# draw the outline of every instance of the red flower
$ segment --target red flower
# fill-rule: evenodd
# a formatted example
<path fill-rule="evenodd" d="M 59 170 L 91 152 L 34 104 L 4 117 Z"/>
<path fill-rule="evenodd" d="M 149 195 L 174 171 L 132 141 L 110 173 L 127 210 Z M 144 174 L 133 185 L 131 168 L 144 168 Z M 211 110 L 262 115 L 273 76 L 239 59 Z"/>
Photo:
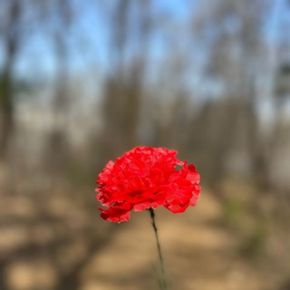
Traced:
<path fill-rule="evenodd" d="M 200 176 L 193 164 L 188 165 L 186 161 L 181 161 L 176 157 L 177 151 L 164 148 L 159 148 L 140 146 L 134 148 L 115 160 L 115 162 L 109 161 L 97 178 L 97 193 L 96 198 L 106 207 L 100 209 L 102 218 L 108 221 L 115 222 L 129 221 L 131 210 L 137 211 L 141 211 L 159 206 L 163 206 L 174 213 L 184 212 L 189 205 L 195 206 L 200 192 Z"/>

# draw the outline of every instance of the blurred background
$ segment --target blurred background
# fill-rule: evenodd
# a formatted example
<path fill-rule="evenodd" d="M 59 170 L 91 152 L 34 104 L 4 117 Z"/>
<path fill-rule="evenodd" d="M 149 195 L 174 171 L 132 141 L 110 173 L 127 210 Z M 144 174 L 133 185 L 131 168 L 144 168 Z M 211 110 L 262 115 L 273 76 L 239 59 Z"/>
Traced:
<path fill-rule="evenodd" d="M 99 218 L 94 193 L 96 175 L 107 161 L 136 145 L 164 146 L 177 149 L 180 157 L 196 164 L 202 176 L 203 193 L 198 205 L 181 215 L 173 215 L 161 208 L 156 211 L 170 289 L 236 290 L 290 290 L 290 233 L 289 229 L 290 203 L 290 1 L 284 0 L 84 0 L 0 0 L 0 284 L 0 290 L 103 290 L 158 289 L 157 255 L 148 212 L 135 214 L 129 223 L 117 225 L 106 223 Z"/>

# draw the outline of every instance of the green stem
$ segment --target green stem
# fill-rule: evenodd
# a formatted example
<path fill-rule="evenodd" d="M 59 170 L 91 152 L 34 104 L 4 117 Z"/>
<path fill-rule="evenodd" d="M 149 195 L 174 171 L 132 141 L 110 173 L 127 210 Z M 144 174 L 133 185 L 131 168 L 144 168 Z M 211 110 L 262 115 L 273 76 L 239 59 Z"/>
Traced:
<path fill-rule="evenodd" d="M 149 211 L 151 219 L 151 223 L 154 231 L 156 242 L 158 254 L 160 265 L 161 275 L 160 279 L 159 284 L 161 290 L 168 290 L 167 285 L 165 277 L 164 262 L 159 238 L 158 231 L 155 220 L 155 213 L 153 209 L 151 208 L 150 207 Z"/>

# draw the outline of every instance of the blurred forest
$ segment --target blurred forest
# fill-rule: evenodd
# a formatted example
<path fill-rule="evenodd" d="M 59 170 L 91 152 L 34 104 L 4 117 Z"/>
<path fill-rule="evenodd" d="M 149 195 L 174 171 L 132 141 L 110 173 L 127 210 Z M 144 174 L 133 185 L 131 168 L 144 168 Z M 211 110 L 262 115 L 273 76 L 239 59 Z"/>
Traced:
<path fill-rule="evenodd" d="M 290 0 L 111 0 L 0 0 L 0 269 L 0 290 L 70 290 L 157 289 L 152 276 L 152 260 L 135 259 L 140 268 L 135 276 L 134 258 L 145 251 L 131 244 L 140 224 L 148 222 L 144 215 L 126 225 L 111 225 L 99 220 L 94 190 L 96 174 L 107 161 L 136 145 L 164 146 L 177 149 L 181 158 L 195 163 L 201 173 L 204 191 L 200 208 L 178 218 L 179 224 L 167 212 L 160 211 L 160 223 L 164 226 L 166 239 L 161 237 L 169 263 L 168 272 L 171 276 L 172 289 L 241 289 L 286 290 L 290 290 L 290 233 L 289 228 L 290 206 Z M 133 266 L 117 279 L 118 273 L 110 274 L 116 263 L 120 265 L 123 258 L 129 264 L 131 255 Z M 125 239 L 128 246 L 120 249 L 126 254 L 117 258 L 111 254 L 120 246 L 117 239 Z M 189 238 L 181 254 L 175 234 Z M 192 273 L 187 273 L 181 266 L 197 269 Z M 201 239 L 199 248 L 193 238 L 200 235 Z M 199 263 L 207 262 L 206 270 L 199 269 Z M 151 229 L 141 242 L 147 239 L 150 245 Z M 226 284 L 228 274 L 234 282 Z M 122 231 L 128 232 L 127 238 L 122 236 Z M 108 269 L 105 274 L 97 269 Z"/>

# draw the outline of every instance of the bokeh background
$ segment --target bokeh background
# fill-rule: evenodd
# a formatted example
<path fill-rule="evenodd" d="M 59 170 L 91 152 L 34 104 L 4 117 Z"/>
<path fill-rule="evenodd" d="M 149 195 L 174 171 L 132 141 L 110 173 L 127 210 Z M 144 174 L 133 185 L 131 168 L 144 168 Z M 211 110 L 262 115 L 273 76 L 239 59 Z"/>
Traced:
<path fill-rule="evenodd" d="M 283 0 L 8 0 L 0 0 L 0 290 L 104 290 L 157 289 L 158 269 L 156 250 L 148 212 L 134 214 L 131 222 L 118 225 L 107 223 L 99 219 L 94 191 L 96 174 L 109 160 L 136 145 L 164 146 L 177 149 L 180 157 L 196 164 L 202 176 L 203 193 L 198 205 L 181 215 L 173 215 L 162 209 L 157 209 L 157 220 L 164 252 L 167 275 L 171 289 L 186 290 L 290 290 L 290 227 L 290 1 Z"/>

